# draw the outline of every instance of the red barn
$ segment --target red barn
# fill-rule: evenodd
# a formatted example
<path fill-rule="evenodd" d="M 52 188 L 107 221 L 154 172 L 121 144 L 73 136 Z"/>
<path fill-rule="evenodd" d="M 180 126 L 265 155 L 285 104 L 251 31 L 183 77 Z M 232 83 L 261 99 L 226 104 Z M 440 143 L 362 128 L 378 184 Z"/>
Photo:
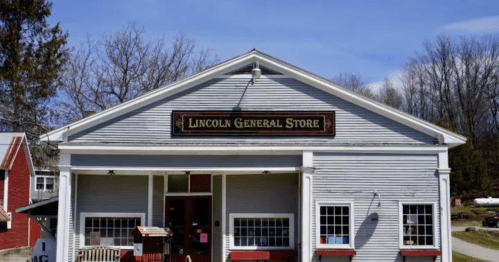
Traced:
<path fill-rule="evenodd" d="M 14 209 L 30 204 L 30 186 L 31 176 L 35 173 L 27 143 L 26 135 L 23 133 L 0 133 L 0 250 L 22 247 L 33 246 L 40 235 L 40 229 L 36 222 L 31 219 L 25 214 L 17 214 Z"/>

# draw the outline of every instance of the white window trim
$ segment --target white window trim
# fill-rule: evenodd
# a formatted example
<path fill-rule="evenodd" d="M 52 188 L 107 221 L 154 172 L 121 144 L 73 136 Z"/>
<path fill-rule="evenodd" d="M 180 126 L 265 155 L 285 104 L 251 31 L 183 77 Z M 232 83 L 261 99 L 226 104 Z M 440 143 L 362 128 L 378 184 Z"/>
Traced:
<path fill-rule="evenodd" d="M 294 213 L 230 213 L 229 216 L 229 223 L 230 227 L 229 236 L 229 249 L 232 250 L 289 250 L 294 249 L 295 240 L 294 239 L 294 226 L 295 228 L 294 219 Z M 289 239 L 290 247 L 271 247 L 267 246 L 263 247 L 250 246 L 244 247 L 234 245 L 234 218 L 289 218 Z"/>
<path fill-rule="evenodd" d="M 344 202 L 340 201 L 317 201 L 316 204 L 315 214 L 316 216 L 316 244 L 317 248 L 326 249 L 354 249 L 355 245 L 354 224 L 354 206 L 353 201 Z M 349 214 L 349 228 L 350 244 L 320 244 L 320 206 L 348 206 L 350 211 Z"/>
<path fill-rule="evenodd" d="M 35 175 L 35 186 L 34 190 L 37 191 L 55 191 L 56 189 L 56 180 L 55 176 L 47 175 Z M 47 189 L 47 178 L 53 178 L 53 189 Z M 37 189 L 38 182 L 37 181 L 38 178 L 43 178 L 43 189 Z"/>
<path fill-rule="evenodd" d="M 399 201 L 399 248 L 402 249 L 438 249 L 436 241 L 437 241 L 436 235 L 437 231 L 436 232 L 437 226 L 437 208 L 436 210 L 437 204 L 434 202 L 428 202 L 406 201 Z M 433 225 L 433 245 L 404 245 L 403 242 L 403 205 L 432 205 L 433 213 L 432 215 L 433 217 L 432 221 Z"/>
<path fill-rule="evenodd" d="M 145 220 L 145 213 L 117 213 L 97 212 L 81 212 L 80 215 L 80 248 L 90 247 L 92 246 L 86 246 L 85 243 L 85 219 L 88 217 L 106 217 L 125 218 L 129 218 L 140 217 L 141 219 L 141 226 L 144 226 L 146 221 Z M 111 246 L 111 247 L 123 249 L 133 249 L 133 246 Z"/>

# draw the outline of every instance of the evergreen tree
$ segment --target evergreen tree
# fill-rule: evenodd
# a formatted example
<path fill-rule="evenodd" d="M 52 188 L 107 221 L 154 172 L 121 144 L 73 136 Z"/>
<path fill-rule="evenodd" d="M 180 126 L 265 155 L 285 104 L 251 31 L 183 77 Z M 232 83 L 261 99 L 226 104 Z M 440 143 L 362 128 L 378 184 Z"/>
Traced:
<path fill-rule="evenodd" d="M 32 149 L 32 154 L 35 165 L 40 166 L 46 165 L 51 158 L 45 153 L 56 153 L 41 147 L 37 142 L 37 137 L 49 130 L 51 112 L 50 99 L 55 96 L 59 83 L 60 74 L 68 56 L 66 45 L 67 33 L 62 32 L 59 25 L 51 26 L 46 22 L 51 13 L 52 3 L 41 0 L 0 0 L 0 131 L 15 132 L 26 132 L 31 145 L 37 147 Z"/>
<path fill-rule="evenodd" d="M 492 181 L 488 173 L 488 167 L 486 159 L 477 151 L 474 149 L 472 144 L 468 141 L 467 143 L 458 147 L 449 150 L 449 165 L 451 169 L 450 179 L 451 185 L 451 195 L 455 197 L 463 197 L 461 196 L 490 193 L 493 188 Z"/>
<path fill-rule="evenodd" d="M 41 0 L 1 0 L 0 5 L 0 131 L 26 132 L 31 140 L 48 130 L 50 110 L 49 106 L 50 98 L 55 97 L 59 82 L 60 74 L 67 59 L 68 51 L 65 47 L 67 34 L 62 32 L 58 24 L 52 27 L 46 21 L 51 13 L 52 3 Z"/>

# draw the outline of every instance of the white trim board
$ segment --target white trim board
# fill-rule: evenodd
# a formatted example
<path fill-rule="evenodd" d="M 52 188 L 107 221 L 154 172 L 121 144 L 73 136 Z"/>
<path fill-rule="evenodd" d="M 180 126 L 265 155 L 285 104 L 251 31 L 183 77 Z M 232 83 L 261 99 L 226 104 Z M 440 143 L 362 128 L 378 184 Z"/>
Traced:
<path fill-rule="evenodd" d="M 354 153 L 358 152 L 383 153 L 404 153 L 409 154 L 447 153 L 448 146 L 407 146 L 401 145 L 385 146 L 323 146 L 243 146 L 239 147 L 235 146 L 160 146 L 152 145 L 150 146 L 138 145 L 74 145 L 60 144 L 59 149 L 61 153 L 74 154 L 129 154 L 152 155 L 302 155 L 302 151 L 325 152 L 331 152 Z"/>
<path fill-rule="evenodd" d="M 109 120 L 185 90 L 199 84 L 251 63 L 258 61 L 260 65 L 264 66 L 293 78 L 366 109 L 386 117 L 407 126 L 438 139 L 441 144 L 447 144 L 452 147 L 465 143 L 466 138 L 457 134 L 453 133 L 435 125 L 365 97 L 359 95 L 330 81 L 268 55 L 258 51 L 254 50 L 247 53 L 200 72 L 185 79 L 147 93 L 141 96 L 98 113 L 91 116 L 67 125 L 40 136 L 40 140 L 50 143 L 57 143 L 66 140 L 68 136 Z M 251 79 L 250 74 L 247 79 Z"/>

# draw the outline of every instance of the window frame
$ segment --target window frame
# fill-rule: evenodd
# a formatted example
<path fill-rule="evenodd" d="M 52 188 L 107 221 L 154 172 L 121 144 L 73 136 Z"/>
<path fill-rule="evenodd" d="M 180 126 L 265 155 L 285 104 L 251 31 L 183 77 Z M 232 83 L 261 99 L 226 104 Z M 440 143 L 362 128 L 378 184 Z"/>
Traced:
<path fill-rule="evenodd" d="M 422 202 L 414 201 L 399 201 L 399 248 L 402 249 L 438 249 L 436 241 L 437 241 L 436 235 L 437 233 L 437 202 L 421 201 Z M 403 240 L 404 235 L 403 230 L 404 225 L 403 224 L 403 205 L 432 205 L 432 224 L 433 228 L 432 233 L 433 241 L 433 245 L 404 245 Z"/>
<path fill-rule="evenodd" d="M 229 236 L 229 249 L 232 250 L 294 250 L 295 246 L 295 238 L 294 231 L 295 227 L 294 218 L 294 213 L 229 213 L 229 229 L 230 227 Z M 289 218 L 289 246 L 287 247 L 253 246 L 234 246 L 234 219 L 237 218 Z"/>
<path fill-rule="evenodd" d="M 316 228 L 315 234 L 316 236 L 316 249 L 355 249 L 354 218 L 354 205 L 353 201 L 317 201 L 316 204 L 315 216 Z M 320 229 L 321 225 L 320 220 L 320 209 L 322 206 L 331 207 L 345 207 L 345 206 L 349 207 L 349 230 L 350 244 L 320 244 Z"/>
<path fill-rule="evenodd" d="M 145 226 L 145 213 L 121 213 L 101 212 L 81 212 L 80 215 L 80 226 L 79 230 L 80 238 L 80 248 L 93 247 L 95 246 L 90 246 L 85 245 L 85 219 L 88 217 L 93 217 L 100 218 L 104 217 L 123 218 L 137 218 L 137 217 L 141 219 L 141 226 Z M 109 247 L 124 249 L 133 249 L 133 246 L 111 246 Z"/>
<path fill-rule="evenodd" d="M 36 191 L 49 191 L 49 192 L 57 190 L 56 189 L 56 180 L 55 176 L 51 175 L 39 175 L 35 174 L 35 181 L 34 179 L 35 184 L 34 189 Z M 53 180 L 53 189 L 47 189 L 47 178 L 52 178 Z M 42 189 L 38 189 L 37 186 L 39 184 L 37 180 L 39 179 L 37 178 L 42 178 L 43 180 L 43 187 Z"/>

